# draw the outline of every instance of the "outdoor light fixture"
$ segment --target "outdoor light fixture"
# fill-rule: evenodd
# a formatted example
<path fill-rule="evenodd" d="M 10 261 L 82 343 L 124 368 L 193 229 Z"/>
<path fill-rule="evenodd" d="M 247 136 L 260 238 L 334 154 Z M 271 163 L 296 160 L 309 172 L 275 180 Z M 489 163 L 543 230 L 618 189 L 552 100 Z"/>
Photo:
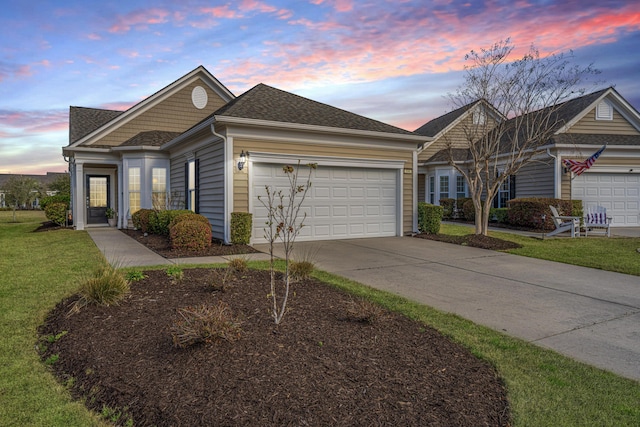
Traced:
<path fill-rule="evenodd" d="M 246 155 L 244 151 L 245 150 L 242 150 L 240 156 L 240 158 L 238 164 L 238 170 L 242 170 L 243 169 L 246 162 Z"/>

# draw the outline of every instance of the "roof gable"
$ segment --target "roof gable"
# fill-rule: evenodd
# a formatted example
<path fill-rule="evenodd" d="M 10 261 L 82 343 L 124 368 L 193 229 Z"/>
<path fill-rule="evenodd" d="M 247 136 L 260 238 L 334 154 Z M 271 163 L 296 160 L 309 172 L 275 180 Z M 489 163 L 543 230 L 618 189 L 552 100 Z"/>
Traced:
<path fill-rule="evenodd" d="M 69 141 L 71 144 L 114 119 L 123 113 L 123 111 L 108 110 L 92 108 L 71 106 L 69 112 Z"/>
<path fill-rule="evenodd" d="M 414 133 L 431 137 L 435 137 L 444 130 L 454 125 L 461 120 L 467 111 L 480 102 L 480 99 L 429 121 L 414 131 Z"/>
<path fill-rule="evenodd" d="M 413 135 L 412 132 L 322 103 L 263 84 L 259 84 L 227 104 L 214 113 L 217 121 L 226 117 L 255 120 L 326 127 L 407 135 Z"/>

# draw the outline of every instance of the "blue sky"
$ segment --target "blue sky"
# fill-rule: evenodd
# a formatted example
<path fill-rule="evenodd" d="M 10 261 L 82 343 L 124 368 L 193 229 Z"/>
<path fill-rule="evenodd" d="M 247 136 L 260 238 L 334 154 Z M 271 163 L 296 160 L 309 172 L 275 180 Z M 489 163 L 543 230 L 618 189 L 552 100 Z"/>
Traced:
<path fill-rule="evenodd" d="M 202 64 L 237 96 L 260 82 L 411 130 L 453 108 L 445 97 L 461 84 L 465 53 L 510 37 L 520 56 L 533 44 L 544 54 L 573 51 L 576 64 L 592 64 L 602 71 L 600 88 L 613 85 L 636 109 L 640 109 L 640 4 L 636 1 L 513 0 L 468 1 L 446 0 L 424 1 L 398 0 L 389 1 L 321 0 L 296 1 L 246 0 L 222 1 L 95 1 L 89 0 L 43 1 L 3 0 L 0 12 L 0 173 L 38 173 L 66 171 L 60 148 L 68 144 L 68 106 L 126 109 Z"/>

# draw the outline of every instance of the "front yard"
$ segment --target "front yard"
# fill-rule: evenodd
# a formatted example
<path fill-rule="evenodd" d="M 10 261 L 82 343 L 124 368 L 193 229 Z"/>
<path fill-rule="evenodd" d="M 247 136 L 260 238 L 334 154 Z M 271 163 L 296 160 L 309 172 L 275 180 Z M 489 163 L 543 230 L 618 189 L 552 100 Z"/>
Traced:
<path fill-rule="evenodd" d="M 76 292 L 81 279 L 102 260 L 102 256 L 86 233 L 67 230 L 32 233 L 45 218 L 39 212 L 18 212 L 19 224 L 11 223 L 11 213 L 0 212 L 0 333 L 4 337 L 0 342 L 0 425 L 69 426 L 101 425 L 105 422 L 70 397 L 69 386 L 58 383 L 47 366 L 41 362 L 35 347 L 38 328 L 58 302 Z M 550 351 L 501 334 L 452 315 L 321 272 L 315 272 L 316 278 L 362 298 L 366 298 L 436 329 L 495 367 L 506 388 L 514 426 L 569 426 L 588 425 L 611 426 L 640 426 L 640 384 L 574 361 Z M 516 240 L 524 246 L 513 253 L 555 260 L 567 260 L 584 265 L 638 274 L 638 263 L 628 252 L 640 257 L 636 250 L 640 245 L 640 239 L 606 239 L 602 238 L 537 240 L 501 233 L 498 237 L 508 240 Z M 447 230 L 443 225 L 443 232 L 463 233 L 456 229 Z M 599 256 L 589 257 L 588 250 L 596 252 Z"/>

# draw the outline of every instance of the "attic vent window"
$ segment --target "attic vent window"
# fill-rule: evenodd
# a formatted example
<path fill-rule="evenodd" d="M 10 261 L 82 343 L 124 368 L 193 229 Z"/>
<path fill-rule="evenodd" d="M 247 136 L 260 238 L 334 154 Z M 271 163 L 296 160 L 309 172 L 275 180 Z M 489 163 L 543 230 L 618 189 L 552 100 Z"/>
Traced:
<path fill-rule="evenodd" d="M 597 104 L 596 111 L 596 120 L 613 120 L 613 106 L 604 100 Z"/>
<path fill-rule="evenodd" d="M 200 86 L 196 86 L 192 91 L 192 101 L 194 106 L 198 109 L 202 109 L 206 107 L 208 100 L 208 96 L 206 90 Z"/>

